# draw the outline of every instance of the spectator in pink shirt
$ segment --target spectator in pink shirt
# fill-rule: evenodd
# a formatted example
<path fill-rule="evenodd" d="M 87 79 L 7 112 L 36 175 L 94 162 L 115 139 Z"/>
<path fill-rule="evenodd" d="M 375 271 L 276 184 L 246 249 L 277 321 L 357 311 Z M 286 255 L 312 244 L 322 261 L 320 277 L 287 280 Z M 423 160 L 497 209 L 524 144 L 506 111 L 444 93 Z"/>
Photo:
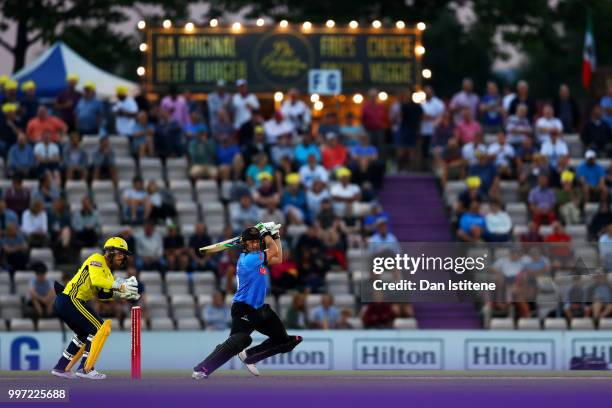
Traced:
<path fill-rule="evenodd" d="M 386 122 L 386 110 L 384 104 L 378 102 L 377 99 L 378 92 L 375 88 L 368 91 L 368 97 L 364 103 L 361 113 L 361 123 L 368 133 L 373 144 L 379 146 L 383 141 Z"/>
<path fill-rule="evenodd" d="M 184 96 L 180 95 L 175 85 L 169 87 L 168 95 L 163 98 L 161 102 L 161 108 L 171 113 L 172 118 L 178 122 L 183 128 L 190 123 L 188 106 L 187 101 Z"/>
<path fill-rule="evenodd" d="M 473 117 L 476 118 L 479 101 L 479 97 L 473 92 L 473 82 L 469 77 L 462 80 L 462 90 L 454 95 L 450 103 L 450 108 L 453 115 L 453 120 L 456 125 L 461 121 L 463 109 L 469 108 Z"/>
<path fill-rule="evenodd" d="M 473 141 L 476 134 L 480 134 L 482 131 L 481 125 L 476 121 L 473 118 L 472 112 L 471 108 L 465 108 L 462 115 L 462 119 L 457 125 L 456 129 L 462 144 L 465 144 Z"/>

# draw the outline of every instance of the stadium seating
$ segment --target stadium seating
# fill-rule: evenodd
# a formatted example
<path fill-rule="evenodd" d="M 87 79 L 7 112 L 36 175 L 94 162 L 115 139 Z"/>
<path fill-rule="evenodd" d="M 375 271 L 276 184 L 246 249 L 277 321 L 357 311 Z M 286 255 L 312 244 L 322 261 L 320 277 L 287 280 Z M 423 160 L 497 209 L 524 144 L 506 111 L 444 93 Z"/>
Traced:
<path fill-rule="evenodd" d="M 573 330 L 594 330 L 595 326 L 592 319 L 587 317 L 588 318 L 575 318 L 571 319 L 570 324 L 570 328 Z"/>
<path fill-rule="evenodd" d="M 147 307 L 151 318 L 163 318 L 169 317 L 168 303 L 165 295 L 157 294 L 147 294 L 146 298 L 147 302 Z"/>
<path fill-rule="evenodd" d="M 513 330 L 514 328 L 514 323 L 512 318 L 493 318 L 490 320 L 490 324 L 489 328 L 492 330 Z"/>
<path fill-rule="evenodd" d="M 517 329 L 522 330 L 541 330 L 541 327 L 540 320 L 536 318 L 520 318 L 518 321 L 517 325 Z"/>
<path fill-rule="evenodd" d="M 567 328 L 567 321 L 563 318 L 546 318 L 544 321 L 544 329 L 547 330 L 566 330 Z"/>
<path fill-rule="evenodd" d="M 11 331 L 33 331 L 35 330 L 35 326 L 33 320 L 28 318 L 12 318 L 9 323 Z"/>
<path fill-rule="evenodd" d="M 182 318 L 195 318 L 196 316 L 195 302 L 193 296 L 189 295 L 182 294 L 179 294 L 171 296 L 171 304 L 173 311 L 173 316 L 175 319 Z"/>
<path fill-rule="evenodd" d="M 156 318 L 152 318 L 150 324 L 150 330 L 155 331 L 163 331 L 174 330 L 175 328 L 173 320 L 169 318 L 158 317 Z"/>
<path fill-rule="evenodd" d="M 21 300 L 19 295 L 13 294 L 8 294 L 6 295 L 0 295 L 0 315 L 2 319 L 6 319 L 21 318 L 23 315 L 22 305 Z M 10 330 L 13 330 L 12 325 Z"/>
<path fill-rule="evenodd" d="M 178 271 L 169 271 L 166 275 L 166 293 L 170 296 L 177 295 L 181 295 L 190 293 L 189 280 L 187 273 Z"/>
<path fill-rule="evenodd" d="M 4 295 L 9 294 L 12 292 L 12 285 L 11 280 L 9 274 L 4 272 L 0 272 L 0 295 Z"/>
<path fill-rule="evenodd" d="M 178 318 L 177 321 L 177 329 L 180 330 L 200 330 L 202 327 L 200 320 L 196 318 Z"/>
<path fill-rule="evenodd" d="M 418 328 L 416 319 L 412 318 L 396 318 L 393 322 L 393 328 L 406 330 L 407 329 L 416 329 Z"/>
<path fill-rule="evenodd" d="M 207 271 L 205 272 L 197 272 L 193 273 L 192 277 L 193 289 L 193 293 L 197 295 L 204 294 L 210 295 L 215 291 L 216 285 L 216 279 L 213 271 Z"/>
<path fill-rule="evenodd" d="M 40 331 L 57 331 L 61 330 L 61 323 L 59 319 L 55 318 L 50 318 L 48 319 L 42 319 L 38 320 L 37 325 L 37 330 Z"/>

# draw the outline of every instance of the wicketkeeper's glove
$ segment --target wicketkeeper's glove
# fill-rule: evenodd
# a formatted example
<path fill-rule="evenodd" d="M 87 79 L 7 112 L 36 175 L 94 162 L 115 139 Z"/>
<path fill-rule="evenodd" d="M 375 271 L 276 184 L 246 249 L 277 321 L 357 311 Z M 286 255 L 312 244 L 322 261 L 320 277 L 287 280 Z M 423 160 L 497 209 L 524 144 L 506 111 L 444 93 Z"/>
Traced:
<path fill-rule="evenodd" d="M 138 283 L 136 278 L 133 276 L 126 280 L 121 278 L 117 278 L 113 283 L 111 289 L 113 289 L 114 293 L 118 293 L 122 295 L 116 295 L 124 298 L 128 295 L 138 295 Z"/>

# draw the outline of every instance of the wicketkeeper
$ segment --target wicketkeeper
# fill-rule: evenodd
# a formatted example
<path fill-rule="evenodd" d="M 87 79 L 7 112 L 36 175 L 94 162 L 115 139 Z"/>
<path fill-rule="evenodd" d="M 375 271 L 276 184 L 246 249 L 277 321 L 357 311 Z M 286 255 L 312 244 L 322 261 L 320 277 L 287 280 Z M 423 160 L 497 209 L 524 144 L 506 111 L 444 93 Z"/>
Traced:
<path fill-rule="evenodd" d="M 65 288 L 55 281 L 55 288 L 57 295 L 54 306 L 56 314 L 76 333 L 51 372 L 55 376 L 72 379 L 78 377 L 97 380 L 106 378 L 105 374 L 100 373 L 93 368 L 110 332 L 110 320 L 103 321 L 87 303 L 96 296 L 101 300 L 108 301 L 118 298 L 132 300 L 140 299 L 138 292 L 138 283 L 135 277 L 131 277 L 127 280 L 114 278 L 113 272 L 124 268 L 131 253 L 125 240 L 120 237 L 112 237 L 104 243 L 103 254 L 95 253 L 88 257 L 74 277 L 67 284 Z M 73 366 L 82 355 L 79 369 L 75 373 L 71 372 Z"/>
<path fill-rule="evenodd" d="M 237 262 L 237 282 L 238 286 L 231 309 L 232 322 L 230 336 L 226 341 L 218 345 L 213 352 L 195 367 L 192 375 L 193 379 L 204 379 L 237 354 L 247 368 L 253 375 L 259 376 L 255 363 L 268 357 L 293 350 L 302 340 L 300 336 L 289 336 L 282 322 L 276 313 L 264 302 L 268 288 L 268 266 L 282 262 L 282 246 L 279 233 L 280 225 L 272 223 L 260 223 L 243 231 L 240 240 L 243 250 Z M 259 345 L 247 349 L 252 341 L 250 334 L 255 330 L 269 337 Z"/>

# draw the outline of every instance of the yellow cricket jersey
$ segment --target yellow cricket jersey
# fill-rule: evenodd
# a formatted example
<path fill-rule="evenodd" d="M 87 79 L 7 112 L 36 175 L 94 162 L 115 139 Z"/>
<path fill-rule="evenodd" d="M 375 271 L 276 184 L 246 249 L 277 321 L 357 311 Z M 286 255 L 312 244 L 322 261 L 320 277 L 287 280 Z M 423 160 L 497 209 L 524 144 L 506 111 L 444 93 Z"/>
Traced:
<path fill-rule="evenodd" d="M 84 301 L 88 301 L 95 297 L 102 290 L 105 295 L 101 297 L 108 297 L 111 288 L 114 281 L 113 275 L 110 269 L 107 265 L 106 260 L 102 254 L 94 253 L 86 259 L 79 270 L 75 275 L 67 284 L 63 292 L 65 294 Z"/>

